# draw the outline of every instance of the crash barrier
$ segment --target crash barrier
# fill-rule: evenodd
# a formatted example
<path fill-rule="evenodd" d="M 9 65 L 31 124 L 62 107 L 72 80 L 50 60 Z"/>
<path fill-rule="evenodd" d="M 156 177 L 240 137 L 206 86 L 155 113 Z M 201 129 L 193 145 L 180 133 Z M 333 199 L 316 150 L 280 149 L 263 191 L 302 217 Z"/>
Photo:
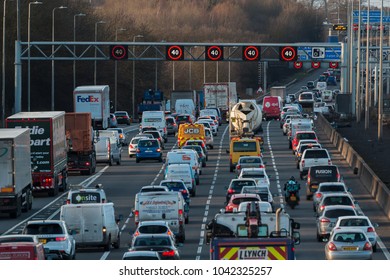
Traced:
<path fill-rule="evenodd" d="M 353 170 L 354 174 L 358 175 L 362 183 L 367 190 L 375 200 L 376 200 L 389 219 L 390 217 L 390 191 L 387 187 L 373 171 L 363 159 L 351 146 L 346 139 L 341 136 L 330 124 L 322 114 L 318 114 L 317 123 L 322 129 L 330 140 L 330 141 L 337 149 L 348 163 Z"/>

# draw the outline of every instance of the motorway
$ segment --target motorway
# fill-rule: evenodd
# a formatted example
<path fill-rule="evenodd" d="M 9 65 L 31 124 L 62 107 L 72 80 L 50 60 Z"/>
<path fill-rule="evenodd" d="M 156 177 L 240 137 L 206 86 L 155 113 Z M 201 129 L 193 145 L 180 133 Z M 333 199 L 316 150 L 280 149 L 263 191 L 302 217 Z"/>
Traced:
<path fill-rule="evenodd" d="M 143 161 L 137 164 L 134 158 L 128 158 L 126 146 L 122 152 L 122 164 L 111 166 L 100 164 L 96 173 L 92 176 L 73 175 L 69 177 L 69 183 L 92 187 L 99 183 L 103 184 L 109 201 L 114 202 L 117 216 L 122 214 L 123 218 L 120 223 L 121 233 L 121 244 L 120 249 L 112 249 L 108 252 L 96 248 L 78 250 L 76 258 L 80 260 L 119 260 L 128 248 L 132 233 L 135 228 L 131 212 L 134 205 L 134 196 L 143 185 L 158 184 L 163 178 L 164 164 L 156 161 Z M 218 136 L 214 138 L 214 149 L 209 151 L 209 160 L 201 175 L 196 197 L 191 198 L 190 221 L 186 226 L 186 241 L 180 248 L 181 258 L 189 260 L 199 259 L 204 260 L 209 259 L 209 246 L 204 244 L 205 224 L 224 206 L 226 187 L 235 174 L 229 172 L 229 164 L 227 151 L 228 145 L 228 130 L 225 123 L 219 130 Z M 281 187 L 292 174 L 299 179 L 299 172 L 295 166 L 295 159 L 288 147 L 287 137 L 283 135 L 277 121 L 263 122 L 264 150 L 264 159 L 267 163 L 267 172 L 271 177 L 271 192 L 275 195 L 274 202 L 277 207 L 285 207 L 281 195 Z M 359 203 L 360 208 L 372 221 L 380 224 L 377 230 L 380 240 L 378 251 L 372 255 L 375 260 L 390 259 L 390 254 L 386 248 L 390 248 L 390 221 L 367 192 L 357 177 L 326 138 L 318 126 L 316 130 L 321 142 L 331 152 L 333 163 L 338 165 L 345 182 L 352 190 L 352 194 Z M 296 259 L 301 260 L 324 260 L 324 243 L 317 242 L 316 237 L 315 217 L 312 208 L 312 201 L 305 201 L 305 182 L 301 180 L 301 203 L 293 211 L 288 206 L 284 209 L 296 220 L 301 223 L 301 244 L 296 247 Z M 16 219 L 10 219 L 7 215 L 0 216 L 0 234 L 20 233 L 25 222 L 30 219 L 58 219 L 60 206 L 64 203 L 67 193 L 61 193 L 56 197 L 35 197 L 32 211 L 23 214 Z M 130 138 L 137 133 L 137 124 L 125 128 Z M 165 147 L 165 153 L 175 145 L 175 138 L 171 135 Z M 301 85 L 296 84 L 288 88 L 288 92 L 296 92 Z M 301 84 L 307 84 L 303 80 Z"/>

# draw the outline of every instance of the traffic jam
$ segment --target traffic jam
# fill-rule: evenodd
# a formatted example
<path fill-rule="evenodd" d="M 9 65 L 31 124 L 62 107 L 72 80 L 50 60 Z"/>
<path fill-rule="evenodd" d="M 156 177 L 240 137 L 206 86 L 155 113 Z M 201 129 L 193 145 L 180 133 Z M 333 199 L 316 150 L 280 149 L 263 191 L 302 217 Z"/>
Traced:
<path fill-rule="evenodd" d="M 170 111 L 154 110 L 141 112 L 139 123 L 135 123 L 126 111 L 109 112 L 109 105 L 100 113 L 109 117 L 99 118 L 93 115 L 85 100 L 87 95 L 108 105 L 109 89 L 105 86 L 82 86 L 75 89 L 74 99 L 82 104 L 72 112 L 21 112 L 7 118 L 7 128 L 0 130 L 1 189 L 0 194 L 0 259 L 49 260 L 183 260 L 187 259 L 238 260 L 248 259 L 287 260 L 303 259 L 354 260 L 387 259 L 388 253 L 377 232 L 380 228 L 378 222 L 385 223 L 386 217 L 370 220 L 375 210 L 365 207 L 372 204 L 363 192 L 363 188 L 324 136 L 316 122 L 317 114 L 327 114 L 333 105 L 337 89 L 321 88 L 321 76 L 318 82 L 311 81 L 297 90 L 282 86 L 272 87 L 260 104 L 253 99 L 238 100 L 233 83 L 206 84 L 220 93 L 220 86 L 226 86 L 227 98 L 219 102 L 209 87 L 203 102 L 210 105 L 198 110 L 196 96 L 170 98 L 175 104 Z M 367 200 L 360 203 L 361 196 Z M 327 72 L 323 76 L 333 76 Z"/>

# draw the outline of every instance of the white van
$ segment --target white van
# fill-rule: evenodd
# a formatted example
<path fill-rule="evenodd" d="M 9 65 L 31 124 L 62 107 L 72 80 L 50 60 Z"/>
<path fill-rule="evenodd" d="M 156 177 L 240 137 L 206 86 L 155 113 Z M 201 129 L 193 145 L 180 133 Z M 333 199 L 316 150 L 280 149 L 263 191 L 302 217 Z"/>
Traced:
<path fill-rule="evenodd" d="M 297 119 L 292 119 L 290 125 L 290 131 L 288 137 L 290 142 L 291 142 L 297 131 L 309 131 L 313 130 L 314 126 L 314 125 L 311 119 L 306 119 L 301 118 Z"/>
<path fill-rule="evenodd" d="M 105 251 L 109 251 L 112 243 L 114 248 L 120 248 L 120 237 L 118 223 L 120 221 L 115 218 L 114 203 L 90 203 L 88 204 L 69 204 L 61 206 L 60 219 L 64 221 L 68 227 L 69 231 L 73 232 L 73 236 L 76 241 L 76 247 L 90 247 L 103 246 Z"/>
<path fill-rule="evenodd" d="M 121 164 L 121 159 L 122 145 L 119 140 L 119 135 L 118 131 L 110 130 L 98 130 L 96 134 L 99 136 L 95 138 L 100 140 L 101 137 L 109 137 L 110 141 L 110 151 L 112 156 L 112 160 L 116 162 L 118 166 L 119 165 Z"/>
<path fill-rule="evenodd" d="M 167 126 L 165 116 L 165 112 L 163 111 L 144 111 L 142 114 L 142 118 L 141 122 L 140 129 L 142 129 L 142 127 L 156 127 L 161 134 L 164 139 L 164 142 L 167 142 Z"/>
<path fill-rule="evenodd" d="M 190 192 L 191 196 L 196 196 L 196 185 L 194 176 L 190 165 L 188 164 L 180 163 L 182 164 L 171 164 L 167 166 L 164 179 L 167 180 L 173 180 L 178 179 L 183 181 Z"/>
<path fill-rule="evenodd" d="M 318 90 L 322 92 L 322 91 L 327 89 L 327 83 L 325 82 L 317 82 L 316 87 Z"/>
<path fill-rule="evenodd" d="M 195 110 L 196 110 L 194 102 L 192 99 L 177 99 L 175 103 L 175 112 L 178 114 L 189 114 L 195 116 L 196 114 Z"/>
<path fill-rule="evenodd" d="M 185 163 L 190 165 L 197 185 L 199 184 L 199 176 L 202 172 L 201 167 L 202 169 L 202 165 L 200 162 L 199 157 L 196 151 L 192 150 L 182 149 L 178 150 L 173 150 L 167 153 L 166 160 L 167 165 L 174 164 L 178 164 Z"/>
<path fill-rule="evenodd" d="M 177 192 L 146 192 L 144 193 L 137 193 L 135 200 L 135 207 L 134 211 L 135 223 L 137 226 L 139 222 L 161 220 L 166 221 L 179 242 L 184 242 L 185 238 L 185 221 L 184 212 L 185 202 L 183 196 Z"/>

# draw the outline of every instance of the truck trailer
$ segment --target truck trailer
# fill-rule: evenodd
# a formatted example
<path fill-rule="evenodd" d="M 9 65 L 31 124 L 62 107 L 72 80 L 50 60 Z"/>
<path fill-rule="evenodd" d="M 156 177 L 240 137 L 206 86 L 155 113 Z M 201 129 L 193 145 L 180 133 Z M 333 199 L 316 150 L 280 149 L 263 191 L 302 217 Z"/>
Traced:
<path fill-rule="evenodd" d="M 31 165 L 29 160 L 25 160 L 30 157 L 30 136 L 29 129 L 25 128 L 15 129 L 0 129 L 0 213 L 9 213 L 10 217 L 15 218 L 19 216 L 22 211 L 26 212 L 32 208 L 32 184 Z"/>
<path fill-rule="evenodd" d="M 47 193 L 51 196 L 58 194 L 58 190 L 63 191 L 67 189 L 67 178 L 68 174 L 67 163 L 67 151 L 65 131 L 65 111 L 48 111 L 46 112 L 21 112 L 11 116 L 6 119 L 7 128 L 29 128 L 30 132 L 31 160 L 31 165 L 33 185 L 33 195 L 39 192 L 43 192 Z"/>
<path fill-rule="evenodd" d="M 91 113 L 65 113 L 65 121 L 66 137 L 68 144 L 68 150 L 67 154 L 68 160 L 68 171 L 74 171 L 79 172 L 83 175 L 89 175 L 95 172 L 96 168 L 96 153 L 94 143 L 94 135 L 91 123 Z"/>

